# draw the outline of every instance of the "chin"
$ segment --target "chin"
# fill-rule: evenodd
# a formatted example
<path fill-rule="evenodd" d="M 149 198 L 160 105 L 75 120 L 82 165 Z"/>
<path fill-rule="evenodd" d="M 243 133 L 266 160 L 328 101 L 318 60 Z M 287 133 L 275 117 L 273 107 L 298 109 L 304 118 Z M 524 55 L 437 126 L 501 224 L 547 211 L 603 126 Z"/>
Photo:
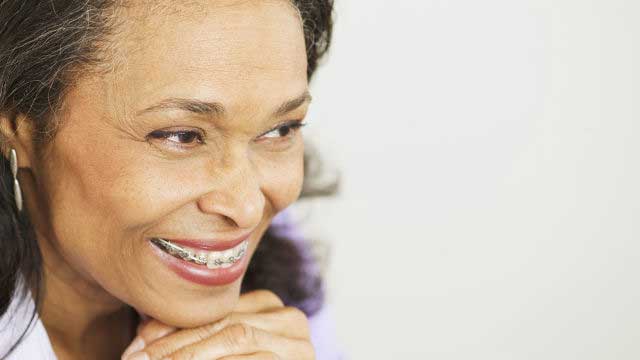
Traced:
<path fill-rule="evenodd" d="M 240 280 L 236 283 L 230 284 L 222 291 L 212 294 L 196 297 L 192 294 L 184 296 L 176 296 L 178 293 L 168 294 L 164 301 L 159 301 L 149 305 L 148 312 L 141 308 L 139 311 L 152 318 L 171 326 L 179 328 L 191 328 L 213 323 L 223 318 L 232 312 L 237 305 L 240 292 Z"/>

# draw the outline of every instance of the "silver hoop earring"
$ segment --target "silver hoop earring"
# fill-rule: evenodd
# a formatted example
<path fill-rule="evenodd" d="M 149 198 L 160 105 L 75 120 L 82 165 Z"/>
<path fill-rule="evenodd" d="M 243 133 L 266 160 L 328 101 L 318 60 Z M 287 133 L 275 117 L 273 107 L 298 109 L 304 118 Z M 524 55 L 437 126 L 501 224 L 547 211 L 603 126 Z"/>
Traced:
<path fill-rule="evenodd" d="M 19 182 L 17 178 L 18 167 L 17 156 L 16 150 L 12 148 L 10 155 L 10 165 L 14 180 L 14 196 L 17 208 L 19 212 L 22 210 L 22 204 L 23 200 L 22 198 L 22 194 Z"/>

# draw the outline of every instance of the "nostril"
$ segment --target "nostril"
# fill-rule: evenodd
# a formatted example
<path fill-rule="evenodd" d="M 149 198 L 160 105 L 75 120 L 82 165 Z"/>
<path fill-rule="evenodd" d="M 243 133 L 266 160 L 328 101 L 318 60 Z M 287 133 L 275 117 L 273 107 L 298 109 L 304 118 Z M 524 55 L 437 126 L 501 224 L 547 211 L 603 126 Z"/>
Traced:
<path fill-rule="evenodd" d="M 241 227 L 232 217 L 224 215 L 224 219 L 230 226 L 234 228 L 238 228 Z"/>

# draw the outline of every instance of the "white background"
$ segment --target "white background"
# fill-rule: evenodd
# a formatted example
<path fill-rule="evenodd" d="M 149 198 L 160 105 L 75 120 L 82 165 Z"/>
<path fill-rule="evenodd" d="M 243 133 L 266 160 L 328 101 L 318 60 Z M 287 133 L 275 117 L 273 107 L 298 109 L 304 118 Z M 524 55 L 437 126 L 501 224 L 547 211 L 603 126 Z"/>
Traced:
<path fill-rule="evenodd" d="M 306 218 L 304 232 L 331 244 L 328 272 L 329 299 L 341 341 L 351 360 L 392 359 L 640 359 L 640 223 L 640 0 L 338 0 L 335 39 L 330 57 L 311 86 L 315 98 L 304 135 L 319 148 L 329 168 L 342 172 L 342 191 L 338 197 L 295 206 L 296 216 Z"/>

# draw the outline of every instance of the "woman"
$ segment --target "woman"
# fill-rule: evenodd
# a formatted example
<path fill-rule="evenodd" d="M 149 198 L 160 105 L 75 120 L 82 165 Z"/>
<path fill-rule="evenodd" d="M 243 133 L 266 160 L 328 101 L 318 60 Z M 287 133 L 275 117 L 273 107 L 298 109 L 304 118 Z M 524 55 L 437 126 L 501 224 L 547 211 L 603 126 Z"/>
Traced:
<path fill-rule="evenodd" d="M 313 347 L 309 319 L 318 309 L 313 300 L 321 296 L 319 280 L 305 266 L 306 256 L 271 221 L 303 193 L 304 145 L 300 132 L 310 100 L 308 82 L 330 41 L 332 0 L 209 1 L 63 0 L 4 0 L 0 2 L 0 130 L 3 167 L 0 216 L 2 346 L 0 357 L 54 356 L 60 359 L 304 359 L 321 358 L 321 349 Z M 36 324 L 35 331 L 26 331 L 26 324 Z"/>

